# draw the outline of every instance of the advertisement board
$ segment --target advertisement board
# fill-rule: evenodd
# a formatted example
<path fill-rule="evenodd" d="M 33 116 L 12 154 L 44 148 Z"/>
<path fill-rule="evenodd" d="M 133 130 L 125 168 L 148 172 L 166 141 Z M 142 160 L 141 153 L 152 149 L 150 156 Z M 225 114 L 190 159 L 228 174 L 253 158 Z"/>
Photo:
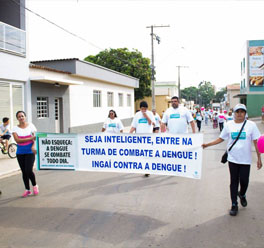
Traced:
<path fill-rule="evenodd" d="M 249 46 L 249 84 L 251 87 L 262 86 L 264 85 L 264 69 L 263 71 L 260 67 L 264 64 L 264 46 Z"/>

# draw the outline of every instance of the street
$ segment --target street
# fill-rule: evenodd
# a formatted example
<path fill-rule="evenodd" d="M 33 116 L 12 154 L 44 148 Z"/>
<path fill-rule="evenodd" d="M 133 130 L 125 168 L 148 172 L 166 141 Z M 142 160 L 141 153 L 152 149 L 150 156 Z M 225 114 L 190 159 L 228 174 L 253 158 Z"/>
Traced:
<path fill-rule="evenodd" d="M 21 173 L 0 179 L 0 188 L 2 192 L 0 199 L 0 247 L 30 248 L 35 247 L 74 247 L 105 248 L 118 247 L 131 248 L 162 247 L 185 248 L 239 248 L 243 247 L 258 248 L 264 248 L 264 233 L 263 229 L 264 217 L 264 197 L 263 193 L 264 179 L 264 170 L 257 171 L 256 166 L 256 155 L 253 149 L 253 161 L 251 169 L 250 182 L 247 195 L 248 205 L 245 209 L 239 203 L 239 211 L 238 216 L 232 218 L 229 214 L 231 203 L 229 193 L 229 179 L 228 164 L 220 164 L 220 159 L 225 149 L 225 142 L 218 145 L 204 150 L 203 157 L 202 180 L 197 180 L 177 177 L 161 176 L 152 175 L 148 178 L 135 174 L 78 172 L 64 171 L 36 171 L 36 176 L 40 191 L 40 195 L 21 198 L 24 189 Z M 207 126 L 201 126 L 204 133 L 204 143 L 217 138 L 219 134 L 219 129 L 213 129 L 211 124 Z M 263 124 L 258 123 L 261 133 L 264 132 Z"/>

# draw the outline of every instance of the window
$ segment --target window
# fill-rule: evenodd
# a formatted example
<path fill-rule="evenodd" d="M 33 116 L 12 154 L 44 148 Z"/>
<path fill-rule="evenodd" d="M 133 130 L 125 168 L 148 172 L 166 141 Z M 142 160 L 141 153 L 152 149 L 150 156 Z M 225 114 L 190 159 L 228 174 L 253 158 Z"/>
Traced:
<path fill-rule="evenodd" d="M 114 103 L 113 105 L 113 99 L 114 101 L 113 96 L 113 92 L 107 92 L 107 106 L 109 107 L 113 107 Z"/>
<path fill-rule="evenodd" d="M 45 118 L 49 117 L 48 108 L 48 97 L 37 97 L 37 118 Z"/>
<path fill-rule="evenodd" d="M 129 106 L 130 108 L 131 104 L 131 95 L 129 94 L 127 94 L 127 106 Z"/>
<path fill-rule="evenodd" d="M 119 107 L 123 106 L 123 94 L 122 93 L 118 93 L 119 103 Z"/>
<path fill-rule="evenodd" d="M 101 107 L 101 91 L 95 90 L 93 92 L 93 107 Z"/>

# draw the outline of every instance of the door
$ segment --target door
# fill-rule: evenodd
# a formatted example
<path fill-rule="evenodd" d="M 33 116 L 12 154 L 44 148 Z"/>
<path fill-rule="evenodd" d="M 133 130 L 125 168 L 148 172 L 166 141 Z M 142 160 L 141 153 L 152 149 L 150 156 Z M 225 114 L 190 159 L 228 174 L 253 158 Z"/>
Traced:
<path fill-rule="evenodd" d="M 62 132 L 61 125 L 62 127 L 61 123 L 62 119 L 61 121 L 61 99 L 59 98 L 55 98 L 55 105 L 54 103 L 55 109 L 55 131 L 56 133 L 60 133 Z"/>

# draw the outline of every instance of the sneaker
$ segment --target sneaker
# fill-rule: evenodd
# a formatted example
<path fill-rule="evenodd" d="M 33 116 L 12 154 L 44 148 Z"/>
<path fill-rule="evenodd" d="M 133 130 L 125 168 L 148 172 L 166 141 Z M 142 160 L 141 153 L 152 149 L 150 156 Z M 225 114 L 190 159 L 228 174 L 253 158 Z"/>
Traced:
<path fill-rule="evenodd" d="M 149 174 L 145 174 L 145 177 L 149 177 L 151 175 Z"/>
<path fill-rule="evenodd" d="M 240 193 L 239 191 L 238 193 L 238 197 L 239 195 L 241 205 L 244 207 L 248 206 L 247 205 L 247 202 L 245 194 L 243 197 Z"/>
<path fill-rule="evenodd" d="M 22 193 L 22 197 L 24 197 L 24 198 L 33 194 L 32 193 L 30 190 L 25 190 L 23 194 Z"/>
<path fill-rule="evenodd" d="M 238 212 L 238 206 L 236 205 L 232 205 L 230 212 L 229 212 L 231 216 L 236 216 Z"/>
<path fill-rule="evenodd" d="M 33 187 L 33 191 L 34 195 L 38 195 L 39 193 L 38 185 L 34 186 Z"/>

